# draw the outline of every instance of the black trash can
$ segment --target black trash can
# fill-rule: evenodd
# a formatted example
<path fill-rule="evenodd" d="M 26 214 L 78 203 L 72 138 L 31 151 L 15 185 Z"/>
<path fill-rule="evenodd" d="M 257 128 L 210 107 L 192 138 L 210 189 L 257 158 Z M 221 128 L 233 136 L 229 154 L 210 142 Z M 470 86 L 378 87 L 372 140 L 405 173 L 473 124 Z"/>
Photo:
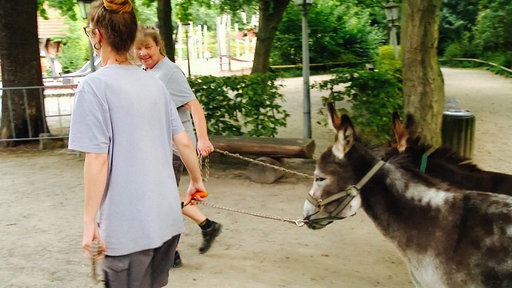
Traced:
<path fill-rule="evenodd" d="M 475 118 L 473 114 L 466 110 L 449 109 L 443 112 L 442 133 L 442 145 L 453 150 L 463 157 L 472 158 L 474 144 L 475 124 Z"/>

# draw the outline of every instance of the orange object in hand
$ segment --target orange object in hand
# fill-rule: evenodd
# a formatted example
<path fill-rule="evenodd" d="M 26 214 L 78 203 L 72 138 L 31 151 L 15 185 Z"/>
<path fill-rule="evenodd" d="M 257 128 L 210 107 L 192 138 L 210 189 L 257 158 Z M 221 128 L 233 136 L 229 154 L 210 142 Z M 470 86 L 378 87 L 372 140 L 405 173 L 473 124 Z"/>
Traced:
<path fill-rule="evenodd" d="M 205 191 L 199 191 L 194 193 L 193 192 L 192 198 L 194 199 L 197 197 L 195 196 L 202 198 L 206 198 L 208 195 L 209 194 Z"/>

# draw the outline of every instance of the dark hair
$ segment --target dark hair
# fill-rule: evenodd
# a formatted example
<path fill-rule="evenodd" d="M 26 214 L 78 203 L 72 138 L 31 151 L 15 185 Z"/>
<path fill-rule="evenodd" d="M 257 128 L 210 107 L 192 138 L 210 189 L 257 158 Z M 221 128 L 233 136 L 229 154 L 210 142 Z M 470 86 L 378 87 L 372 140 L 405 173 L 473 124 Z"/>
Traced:
<path fill-rule="evenodd" d="M 89 21 L 92 26 L 101 30 L 101 31 L 113 50 L 119 53 L 129 53 L 135 39 L 137 28 L 137 20 L 130 0 L 96 0 L 93 4 L 88 16 Z"/>
<path fill-rule="evenodd" d="M 156 27 L 147 25 L 139 25 L 137 32 L 136 40 L 134 41 L 144 41 L 146 37 L 150 37 L 155 43 L 159 48 L 159 51 L 162 56 L 166 56 L 166 53 L 164 43 L 158 30 Z"/>

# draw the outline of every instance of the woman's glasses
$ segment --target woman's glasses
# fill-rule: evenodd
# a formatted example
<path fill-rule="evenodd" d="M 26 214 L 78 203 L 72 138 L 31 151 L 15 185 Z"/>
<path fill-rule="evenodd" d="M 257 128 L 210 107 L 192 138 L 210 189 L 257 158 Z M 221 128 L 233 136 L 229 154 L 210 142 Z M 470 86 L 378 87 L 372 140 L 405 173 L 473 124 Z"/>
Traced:
<path fill-rule="evenodd" d="M 92 36 L 92 32 L 95 28 L 87 26 L 85 27 L 83 27 L 83 29 L 85 33 L 88 37 L 91 37 Z"/>

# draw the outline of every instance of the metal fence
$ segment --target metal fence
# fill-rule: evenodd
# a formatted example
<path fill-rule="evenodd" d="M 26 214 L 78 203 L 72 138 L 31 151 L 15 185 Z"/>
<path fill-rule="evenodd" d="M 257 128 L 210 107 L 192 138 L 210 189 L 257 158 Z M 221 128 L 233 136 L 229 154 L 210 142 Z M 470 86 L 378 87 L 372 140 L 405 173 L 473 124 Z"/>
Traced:
<path fill-rule="evenodd" d="M 28 137 L 21 138 L 16 136 L 14 122 L 9 128 L 12 132 L 13 137 L 10 139 L 0 139 L 0 142 L 10 141 L 31 140 L 36 140 L 44 138 L 68 138 L 71 116 L 73 108 L 74 96 L 76 85 L 72 84 L 66 85 L 59 81 L 45 81 L 45 86 L 17 87 L 0 87 L 0 117 L 9 117 L 13 120 L 13 105 L 12 101 L 13 95 L 23 95 L 23 101 L 22 106 L 27 119 L 29 114 L 29 108 L 27 95 L 34 90 L 36 90 L 43 104 L 44 112 L 42 116 L 47 124 L 47 129 L 40 135 L 32 135 L 32 130 L 30 126 L 30 121 L 27 121 L 29 133 Z M 2 115 L 2 104 L 7 105 L 7 115 Z M 22 103 L 17 103 L 17 108 Z"/>

